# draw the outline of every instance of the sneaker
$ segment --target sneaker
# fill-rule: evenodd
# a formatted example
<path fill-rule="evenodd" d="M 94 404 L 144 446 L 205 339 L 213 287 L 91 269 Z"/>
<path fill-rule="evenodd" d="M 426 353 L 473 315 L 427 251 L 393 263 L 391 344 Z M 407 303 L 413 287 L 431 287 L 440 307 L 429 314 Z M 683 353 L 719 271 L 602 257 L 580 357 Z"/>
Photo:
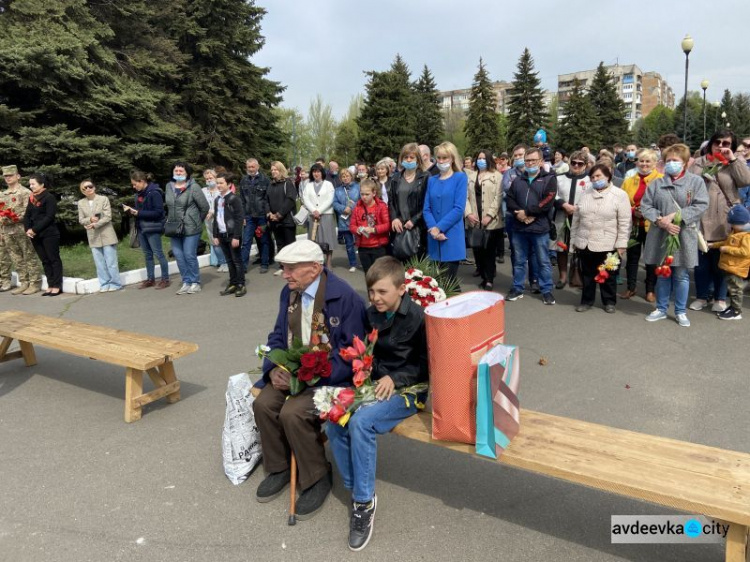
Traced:
<path fill-rule="evenodd" d="M 245 286 L 241 285 L 242 286 L 238 286 L 235 293 L 235 297 L 242 297 L 246 295 L 247 294 L 247 290 Z"/>
<path fill-rule="evenodd" d="M 718 318 L 722 320 L 741 320 L 742 318 L 741 311 L 735 309 L 730 307 L 725 310 L 717 315 Z"/>
<path fill-rule="evenodd" d="M 350 267 L 348 271 L 351 273 L 357 272 L 356 271 L 356 266 L 351 266 L 353 267 Z"/>
<path fill-rule="evenodd" d="M 187 294 L 191 286 L 191 285 L 187 283 L 183 283 L 179 290 L 175 294 L 180 295 Z"/>
<path fill-rule="evenodd" d="M 267 266 L 261 266 L 260 271 L 261 274 L 264 274 L 268 272 L 269 271 L 269 267 Z"/>
<path fill-rule="evenodd" d="M 576 305 L 575 311 L 578 312 L 585 312 L 591 309 L 593 305 L 585 304 L 581 304 L 577 306 Z"/>
<path fill-rule="evenodd" d="M 161 290 L 167 288 L 172 285 L 170 280 L 160 280 L 155 287 L 156 290 Z"/>
<path fill-rule="evenodd" d="M 190 285 L 188 291 L 187 289 L 187 294 L 193 294 L 201 292 L 201 285 L 197 283 L 194 283 Z"/>
<path fill-rule="evenodd" d="M 256 500 L 261 503 L 267 503 L 278 497 L 290 482 L 291 471 L 288 469 L 284 471 L 270 474 L 259 484 L 256 493 Z"/>
<path fill-rule="evenodd" d="M 681 313 L 683 314 L 677 314 L 675 318 L 680 327 L 688 327 L 690 326 L 690 322 L 688 318 L 685 313 Z"/>
<path fill-rule="evenodd" d="M 511 289 L 505 296 L 505 300 L 508 301 L 515 301 L 519 299 L 523 298 L 523 292 L 517 291 L 515 289 Z"/>
<path fill-rule="evenodd" d="M 106 293 L 110 291 L 110 290 L 109 286 L 105 286 L 101 288 L 100 287 L 99 293 Z"/>
<path fill-rule="evenodd" d="M 145 280 L 139 285 L 138 289 L 144 289 L 148 288 L 156 286 L 155 285 L 155 281 L 153 280 Z"/>
<path fill-rule="evenodd" d="M 646 321 L 653 322 L 668 318 L 666 312 L 656 309 L 649 314 L 649 315 L 645 317 Z"/>
<path fill-rule="evenodd" d="M 707 300 L 703 299 L 695 299 L 688 307 L 690 310 L 699 311 L 706 307 L 708 304 Z"/>
<path fill-rule="evenodd" d="M 297 502 L 297 518 L 300 520 L 306 520 L 311 518 L 320 510 L 331 491 L 332 485 L 332 475 L 330 471 L 317 482 L 301 493 Z"/>
<path fill-rule="evenodd" d="M 221 297 L 222 296 L 226 296 L 237 292 L 237 287 L 233 285 L 230 285 L 220 292 Z"/>
<path fill-rule="evenodd" d="M 719 300 L 714 302 L 712 306 L 711 311 L 717 313 L 721 313 L 728 309 L 726 302 L 727 301 L 723 301 Z"/>
<path fill-rule="evenodd" d="M 543 296 L 543 304 L 548 305 L 555 305 L 556 303 L 554 297 L 550 291 L 549 293 L 545 293 Z"/>
<path fill-rule="evenodd" d="M 531 284 L 531 293 L 534 294 L 539 294 L 541 293 L 541 289 L 539 284 L 538 281 L 532 281 Z"/>
<path fill-rule="evenodd" d="M 123 290 L 123 287 L 121 286 L 110 286 L 109 288 L 109 292 L 115 292 Z"/>
<path fill-rule="evenodd" d="M 229 270 L 228 266 L 227 264 L 223 264 L 219 266 L 217 270 L 219 272 L 228 272 Z"/>
<path fill-rule="evenodd" d="M 350 528 L 348 544 L 350 550 L 357 552 L 365 548 L 369 542 L 372 535 L 374 519 L 377 505 L 377 496 L 375 495 L 371 501 L 367 503 L 361 503 L 353 502 L 353 508 L 350 521 Z"/>
<path fill-rule="evenodd" d="M 604 309 L 606 313 L 612 314 L 616 312 L 616 308 L 615 305 L 609 304 L 605 306 Z"/>
<path fill-rule="evenodd" d="M 505 260 L 504 256 L 500 256 L 496 257 L 496 262 L 502 264 L 506 263 L 505 262 Z"/>

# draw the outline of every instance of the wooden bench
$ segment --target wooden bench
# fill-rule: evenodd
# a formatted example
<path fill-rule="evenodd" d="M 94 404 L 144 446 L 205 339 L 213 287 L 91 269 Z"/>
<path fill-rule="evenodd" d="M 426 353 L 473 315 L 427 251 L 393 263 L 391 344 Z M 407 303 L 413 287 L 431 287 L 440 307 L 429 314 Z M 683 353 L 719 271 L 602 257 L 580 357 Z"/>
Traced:
<path fill-rule="evenodd" d="M 126 368 L 125 402 L 124 420 L 128 423 L 139 420 L 142 414 L 142 406 L 164 397 L 169 404 L 180 400 L 180 384 L 176 377 L 173 361 L 198 350 L 198 346 L 192 343 L 168 339 L 17 311 L 0 312 L 0 334 L 3 338 L 0 344 L 0 362 L 23 358 L 27 367 L 36 365 L 35 345 L 121 366 Z M 148 374 L 156 388 L 152 392 L 143 393 L 143 372 Z M 8 353 L 12 340 L 17 340 L 21 350 Z"/>
<path fill-rule="evenodd" d="M 700 514 L 731 525 L 726 542 L 726 562 L 749 562 L 748 531 L 750 527 L 750 454 L 726 450 L 644 434 L 526 410 L 521 411 L 521 431 L 497 462 L 625 496 L 644 500 L 686 512 Z M 474 445 L 432 439 L 432 413 L 424 412 L 409 418 L 394 428 L 393 433 L 411 439 L 474 455 Z"/>

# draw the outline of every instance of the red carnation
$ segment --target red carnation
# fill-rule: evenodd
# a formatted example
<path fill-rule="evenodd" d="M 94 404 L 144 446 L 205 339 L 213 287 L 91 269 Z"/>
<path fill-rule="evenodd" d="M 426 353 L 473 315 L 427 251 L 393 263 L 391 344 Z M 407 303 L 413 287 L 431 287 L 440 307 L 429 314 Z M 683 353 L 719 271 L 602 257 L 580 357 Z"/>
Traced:
<path fill-rule="evenodd" d="M 303 366 L 298 369 L 297 374 L 298 379 L 303 382 L 310 382 L 314 377 L 314 369 Z"/>

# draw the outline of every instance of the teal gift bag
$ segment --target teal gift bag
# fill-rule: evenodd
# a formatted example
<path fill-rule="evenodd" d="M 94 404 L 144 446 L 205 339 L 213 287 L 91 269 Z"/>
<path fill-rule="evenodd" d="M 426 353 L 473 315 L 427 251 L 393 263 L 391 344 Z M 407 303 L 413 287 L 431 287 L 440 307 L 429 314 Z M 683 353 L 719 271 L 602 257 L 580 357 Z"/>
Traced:
<path fill-rule="evenodd" d="M 520 413 L 517 395 L 519 383 L 518 347 L 500 344 L 494 347 L 482 357 L 478 365 L 477 376 L 476 437 L 475 450 L 477 454 L 495 459 L 506 449 L 520 429 Z"/>

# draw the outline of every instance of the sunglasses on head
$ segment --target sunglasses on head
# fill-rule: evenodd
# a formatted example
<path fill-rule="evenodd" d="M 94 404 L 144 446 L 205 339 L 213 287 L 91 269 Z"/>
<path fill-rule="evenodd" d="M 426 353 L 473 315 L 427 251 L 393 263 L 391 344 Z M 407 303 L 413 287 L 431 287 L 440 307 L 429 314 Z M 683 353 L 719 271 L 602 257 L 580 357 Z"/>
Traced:
<path fill-rule="evenodd" d="M 714 140 L 714 145 L 719 146 L 723 148 L 730 148 L 732 144 L 731 140 L 727 140 L 719 141 L 721 140 L 716 140 L 715 142 Z"/>

